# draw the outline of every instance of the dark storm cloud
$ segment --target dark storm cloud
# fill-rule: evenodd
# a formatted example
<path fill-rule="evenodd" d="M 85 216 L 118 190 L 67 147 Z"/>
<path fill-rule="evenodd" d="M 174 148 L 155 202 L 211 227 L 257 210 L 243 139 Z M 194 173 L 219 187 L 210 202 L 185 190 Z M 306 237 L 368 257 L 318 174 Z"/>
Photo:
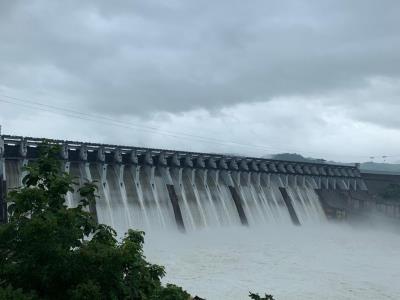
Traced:
<path fill-rule="evenodd" d="M 318 95 L 338 90 L 360 88 L 368 84 L 370 77 L 400 78 L 400 34 L 399 1 L 227 1 L 40 1 L 0 1 L 0 87 L 21 92 L 29 96 L 54 95 L 73 106 L 107 114 L 134 114 L 139 116 L 158 111 L 181 112 L 198 108 L 215 109 L 239 103 L 266 101 L 278 96 Z M 397 97 L 379 101 L 397 101 Z"/>

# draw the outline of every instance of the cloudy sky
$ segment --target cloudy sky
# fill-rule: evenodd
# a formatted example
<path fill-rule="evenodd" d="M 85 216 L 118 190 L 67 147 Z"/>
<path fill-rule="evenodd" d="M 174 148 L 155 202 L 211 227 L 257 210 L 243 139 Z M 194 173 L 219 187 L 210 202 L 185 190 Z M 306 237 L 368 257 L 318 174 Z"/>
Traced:
<path fill-rule="evenodd" d="M 0 121 L 2 133 L 188 150 L 235 153 L 256 156 L 280 152 L 296 152 L 309 156 L 353 162 L 369 160 L 369 156 L 375 156 L 375 161 L 383 161 L 382 156 L 388 156 L 387 161 L 400 161 L 400 0 L 383 0 L 245 1 L 226 0 L 214 1 L 183 0 L 179 1 L 107 1 L 0 0 Z"/>

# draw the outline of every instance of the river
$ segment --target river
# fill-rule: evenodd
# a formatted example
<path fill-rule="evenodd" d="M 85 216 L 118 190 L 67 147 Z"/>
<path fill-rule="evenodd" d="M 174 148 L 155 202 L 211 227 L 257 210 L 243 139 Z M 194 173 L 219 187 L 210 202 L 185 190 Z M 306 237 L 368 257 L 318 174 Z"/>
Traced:
<path fill-rule="evenodd" d="M 183 287 L 192 294 L 201 296 L 209 300 L 237 300 L 248 299 L 249 291 L 262 293 L 266 292 L 274 295 L 276 300 L 320 299 L 372 299 L 400 299 L 400 234 L 393 229 L 381 228 L 377 229 L 351 226 L 346 224 L 325 223 L 298 227 L 292 226 L 236 227 L 201 230 L 183 234 L 172 232 L 167 234 L 154 232 L 146 235 L 145 254 L 151 262 L 166 266 L 167 274 L 163 281 L 174 283 Z"/>

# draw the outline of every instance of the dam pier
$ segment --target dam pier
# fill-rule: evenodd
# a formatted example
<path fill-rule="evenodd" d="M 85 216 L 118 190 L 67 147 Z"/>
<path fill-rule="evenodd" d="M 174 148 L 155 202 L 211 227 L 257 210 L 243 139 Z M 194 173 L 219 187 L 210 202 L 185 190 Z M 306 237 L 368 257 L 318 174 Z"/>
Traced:
<path fill-rule="evenodd" d="M 290 223 L 301 225 L 317 220 L 335 216 L 338 211 L 347 210 L 351 207 L 356 208 L 356 198 L 360 207 L 364 202 L 373 206 L 369 189 L 364 176 L 356 165 L 346 165 L 287 161 L 207 153 L 203 153 L 103 144 L 58 140 L 47 140 L 50 143 L 59 144 L 63 171 L 70 173 L 81 185 L 86 181 L 95 181 L 98 186 L 98 201 L 90 210 L 100 222 L 113 226 L 119 232 L 125 232 L 128 228 L 149 229 L 177 228 L 183 231 L 189 231 L 204 227 L 238 225 L 250 226 L 261 223 Z M 38 147 L 45 140 L 40 138 L 0 135 L 0 220 L 6 223 L 7 215 L 5 199 L 7 191 L 20 187 L 24 176 L 23 168 L 38 157 Z M 67 194 L 66 204 L 71 207 L 77 206 L 80 197 L 76 192 Z M 400 209 L 396 205 L 391 212 L 392 217 L 400 218 Z M 370 175 L 367 182 L 371 182 Z"/>

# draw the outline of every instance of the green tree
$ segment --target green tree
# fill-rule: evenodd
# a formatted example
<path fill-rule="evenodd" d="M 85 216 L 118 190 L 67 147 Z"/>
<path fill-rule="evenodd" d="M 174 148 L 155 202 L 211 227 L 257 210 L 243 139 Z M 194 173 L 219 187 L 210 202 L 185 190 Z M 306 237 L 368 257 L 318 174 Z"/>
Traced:
<path fill-rule="evenodd" d="M 265 294 L 265 297 L 262 297 L 257 294 L 251 293 L 250 291 L 249 297 L 254 300 L 274 300 L 273 296 L 271 295 L 269 295 Z"/>
<path fill-rule="evenodd" d="M 122 242 L 116 241 L 116 233 L 110 226 L 96 223 L 92 215 L 84 209 L 96 200 L 96 186 L 89 182 L 79 189 L 81 199 L 77 208 L 69 208 L 64 204 L 67 192 L 73 192 L 76 185 L 68 174 L 61 172 L 58 147 L 45 145 L 40 150 L 40 156 L 36 162 L 26 168 L 27 174 L 23 180 L 24 186 L 9 193 L 8 201 L 9 215 L 9 223 L 0 226 L 0 298 L 13 300 L 42 299 L 115 299 L 152 300 L 159 299 L 170 300 L 187 300 L 191 296 L 180 288 L 173 285 L 162 286 L 160 280 L 165 274 L 163 267 L 147 262 L 143 254 L 144 232 L 129 230 Z"/>

